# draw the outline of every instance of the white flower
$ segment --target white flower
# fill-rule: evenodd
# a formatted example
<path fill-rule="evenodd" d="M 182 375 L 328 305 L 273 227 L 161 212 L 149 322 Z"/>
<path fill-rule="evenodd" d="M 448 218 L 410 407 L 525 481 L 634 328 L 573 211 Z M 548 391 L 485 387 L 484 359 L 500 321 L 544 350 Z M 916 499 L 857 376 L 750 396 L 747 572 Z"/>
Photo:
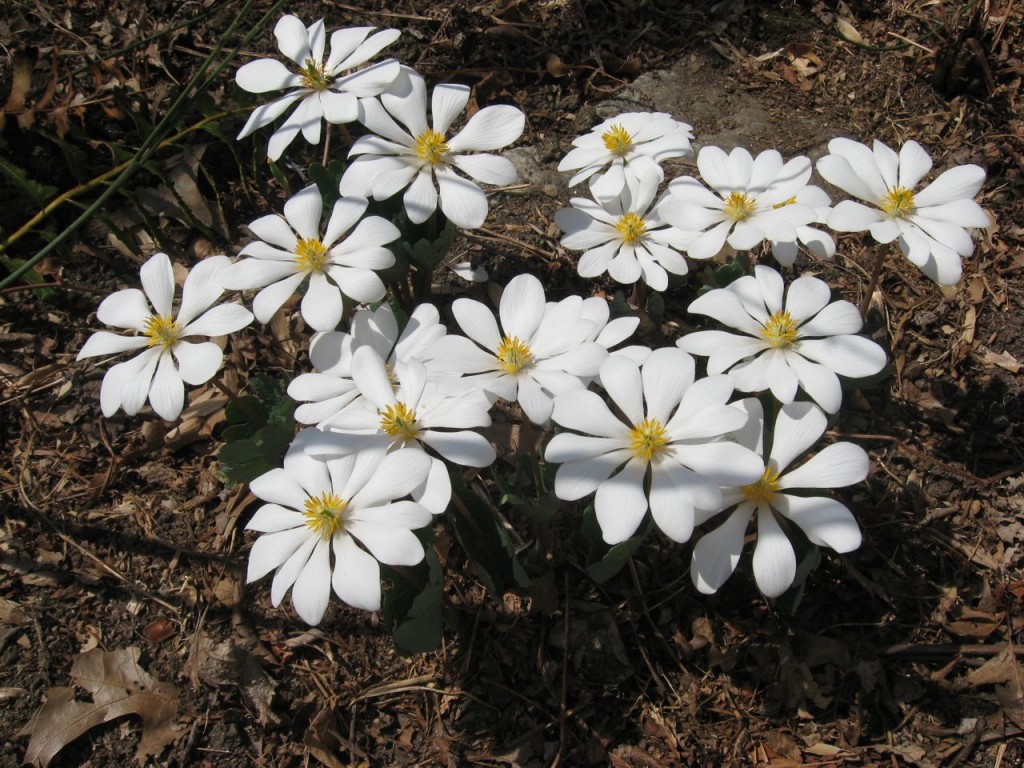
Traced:
<path fill-rule="evenodd" d="M 249 483 L 252 493 L 267 503 L 258 510 L 245 528 L 265 534 L 256 540 L 249 555 L 247 582 L 255 581 L 276 569 L 271 589 L 271 602 L 276 608 L 290 587 L 296 613 L 311 626 L 320 623 L 333 590 L 347 604 L 367 610 L 379 610 L 381 602 L 379 562 L 391 565 L 415 565 L 425 557 L 422 544 L 412 531 L 429 524 L 433 516 L 421 505 L 409 500 L 399 500 L 425 479 L 430 467 L 429 457 L 421 451 L 401 450 L 385 455 L 383 451 L 367 450 L 325 462 L 305 454 L 303 444 L 311 429 L 299 434 L 284 459 L 284 467 L 271 470 Z"/>
<path fill-rule="evenodd" d="M 352 359 L 355 351 L 364 346 L 371 347 L 390 367 L 399 361 L 410 360 L 429 361 L 436 340 L 446 336 L 446 328 L 440 321 L 439 313 L 432 304 L 416 306 L 400 336 L 397 320 L 390 305 L 384 304 L 374 310 L 360 308 L 351 320 L 349 333 L 336 331 L 316 334 L 311 341 L 309 355 L 316 372 L 298 375 L 288 386 L 288 396 L 302 403 L 296 410 L 295 417 L 299 423 L 314 424 L 322 429 L 329 428 L 333 417 L 359 395 L 353 376 Z"/>
<path fill-rule="evenodd" d="M 309 143 L 318 145 L 321 135 L 321 120 L 325 118 L 331 123 L 352 122 L 358 118 L 358 98 L 378 95 L 394 81 L 401 68 L 396 60 L 388 60 L 349 74 L 342 74 L 361 65 L 399 37 L 399 31 L 390 29 L 371 34 L 375 28 L 363 27 L 338 30 L 331 35 L 331 51 L 325 63 L 325 30 L 323 20 L 317 21 L 307 29 L 297 17 L 287 14 L 277 22 L 275 33 L 280 51 L 299 67 L 297 72 L 290 71 L 282 62 L 272 59 L 260 59 L 243 65 L 236 73 L 236 81 L 243 90 L 255 93 L 290 89 L 285 95 L 255 109 L 237 138 L 242 138 L 275 120 L 297 101 L 296 109 L 271 137 L 268 152 L 269 160 L 277 160 L 285 149 L 300 132 Z"/>
<path fill-rule="evenodd" d="M 624 316 L 609 320 L 610 312 L 608 302 L 601 297 L 593 296 L 580 301 L 579 319 L 591 321 L 595 326 L 587 340 L 596 342 L 611 354 L 626 356 L 638 364 L 642 364 L 651 351 L 647 346 L 635 345 L 613 349 L 636 331 L 640 321 L 636 316 Z M 580 298 L 571 296 L 562 300 L 561 304 L 567 304 Z M 549 312 L 553 309 L 549 302 Z"/>
<path fill-rule="evenodd" d="M 696 234 L 681 232 L 661 219 L 658 206 L 651 210 L 661 179 L 657 169 L 647 169 L 639 179 L 629 178 L 619 195 L 597 202 L 583 198 L 573 198 L 570 202 L 573 208 L 558 210 L 554 220 L 566 234 L 561 241 L 565 248 L 585 251 L 576 266 L 581 277 L 594 278 L 606 272 L 619 283 L 632 284 L 641 279 L 656 291 L 664 291 L 668 284 L 667 272 L 679 275 L 687 274 L 686 260 L 679 254 L 693 239 Z"/>
<path fill-rule="evenodd" d="M 488 106 L 475 113 L 458 133 L 449 138 L 448 132 L 459 113 L 465 109 L 471 90 L 463 85 L 444 84 L 434 87 L 431 101 L 432 127 L 428 126 L 426 88 L 423 77 L 408 68 L 403 68 L 403 73 L 391 88 L 377 99 L 362 99 L 360 121 L 375 134 L 358 138 L 349 153 L 355 158 L 340 180 L 340 191 L 346 195 L 372 196 L 378 200 L 386 199 L 405 188 L 404 203 L 408 218 L 415 223 L 425 222 L 437 208 L 440 193 L 440 207 L 447 219 L 463 229 L 477 228 L 484 222 L 488 209 L 486 196 L 476 184 L 457 174 L 455 168 L 476 181 L 498 185 L 512 184 L 518 179 L 517 172 L 509 160 L 486 152 L 504 147 L 518 139 L 525 127 L 525 117 L 519 109 L 509 105 Z"/>
<path fill-rule="evenodd" d="M 655 523 L 673 541 L 686 541 L 694 530 L 695 507 L 712 508 L 720 501 L 719 485 L 753 483 L 763 471 L 758 457 L 749 449 L 717 438 L 742 426 L 746 414 L 726 404 L 734 389 L 728 376 L 713 376 L 695 381 L 693 357 L 676 349 L 664 348 L 653 351 L 641 368 L 623 356 L 610 356 L 601 366 L 599 379 L 624 420 L 613 412 L 603 398 L 590 390 L 562 394 L 555 398 L 552 419 L 561 426 L 584 434 L 556 433 L 545 450 L 545 460 L 562 464 L 555 476 L 555 493 L 562 500 L 577 500 L 596 490 L 595 509 L 604 540 L 610 544 L 622 543 L 636 532 L 649 506 Z"/>
<path fill-rule="evenodd" d="M 265 324 L 308 276 L 309 285 L 301 304 L 302 317 L 315 331 L 335 330 L 343 315 L 343 293 L 358 302 L 374 302 L 384 297 L 385 286 L 375 271 L 394 265 L 394 254 L 383 246 L 401 236 L 393 224 L 378 216 L 362 217 L 368 204 L 365 198 L 341 198 L 335 203 L 324 235 L 319 234 L 324 202 L 316 185 L 311 185 L 290 198 L 284 206 L 284 217 L 274 214 L 257 219 L 248 226 L 259 239 L 242 248 L 239 256 L 251 256 L 238 260 L 224 275 L 224 287 L 236 290 L 262 288 L 253 301 L 254 315 Z"/>
<path fill-rule="evenodd" d="M 674 179 L 667 187 L 673 202 L 665 201 L 660 209 L 662 218 L 680 230 L 701 233 L 688 245 L 688 255 L 696 259 L 705 259 L 716 255 L 726 243 L 738 250 L 750 250 L 766 239 L 776 242 L 794 242 L 797 238 L 796 228 L 815 221 L 815 210 L 793 200 L 806 185 L 811 175 L 811 163 L 807 157 L 796 157 L 784 163 L 779 151 L 768 150 L 753 158 L 747 150 L 737 147 L 728 155 L 719 147 L 709 146 L 700 150 L 696 161 L 701 176 L 711 190 L 695 178 L 687 176 Z"/>
<path fill-rule="evenodd" d="M 827 181 L 874 207 L 851 201 L 840 202 L 828 217 L 828 225 L 839 231 L 869 231 L 876 241 L 886 244 L 896 239 L 903 254 L 939 285 L 955 285 L 962 274 L 961 258 L 973 253 L 974 243 L 966 229 L 989 227 L 988 217 L 974 199 L 985 180 L 985 171 L 977 165 L 957 166 L 946 171 L 921 191 L 913 191 L 931 168 L 932 162 L 926 151 L 915 141 L 907 141 L 898 154 L 886 145 L 876 140 L 873 151 L 863 144 L 844 138 L 836 138 L 829 142 L 829 154 L 817 161 L 817 171 Z"/>
<path fill-rule="evenodd" d="M 223 357 L 221 347 L 210 341 L 194 343 L 184 339 L 197 336 L 217 337 L 240 330 L 252 321 L 252 314 L 239 304 L 215 305 L 223 291 L 220 278 L 231 262 L 224 256 L 208 257 L 195 266 L 186 278 L 177 315 L 173 311 L 175 284 L 171 262 L 165 253 L 156 253 L 141 267 L 140 274 L 143 290 L 131 288 L 119 291 L 105 298 L 97 310 L 97 318 L 105 324 L 136 332 L 128 337 L 101 330 L 93 334 L 79 352 L 77 359 L 144 349 L 137 357 L 112 367 L 104 376 L 100 396 L 102 413 L 109 418 L 120 408 L 130 415 L 136 414 L 148 399 L 155 412 L 165 420 L 174 420 L 180 415 L 184 402 L 184 383 L 196 385 L 209 381 L 220 367 Z"/>
<path fill-rule="evenodd" d="M 791 403 L 782 406 L 775 424 L 771 449 L 763 461 L 763 474 L 755 483 L 722 488 L 721 508 L 710 513 L 702 513 L 700 523 L 722 510 L 733 508 L 724 522 L 717 528 L 701 537 L 694 547 L 690 574 L 697 589 L 706 595 L 717 591 L 735 570 L 742 551 L 748 523 L 756 512 L 757 538 L 753 558 L 753 570 L 758 587 L 767 597 L 778 597 L 793 584 L 797 565 L 793 547 L 777 518 L 783 518 L 799 527 L 813 544 L 847 554 L 861 544 L 861 533 L 849 509 L 834 499 L 814 495 L 806 496 L 790 493 L 796 489 L 821 489 L 847 486 L 865 480 L 869 466 L 868 456 L 860 446 L 845 442 L 830 444 L 798 467 L 789 470 L 789 466 L 819 440 L 827 427 L 827 419 L 820 409 L 809 403 Z M 737 442 L 764 457 L 763 434 L 764 419 L 760 401 L 752 398 L 734 404 L 751 415 L 748 424 L 732 436 Z"/>
<path fill-rule="evenodd" d="M 693 154 L 690 141 L 693 137 L 691 125 L 674 120 L 669 114 L 640 112 L 623 114 L 606 120 L 572 142 L 573 147 L 558 165 L 558 171 L 577 171 L 568 183 L 570 187 L 590 178 L 608 166 L 598 179 L 591 184 L 591 190 L 597 200 L 617 197 L 629 179 L 637 180 L 647 171 L 655 169 L 662 180 L 660 164 L 666 160 Z"/>
<path fill-rule="evenodd" d="M 811 226 L 802 225 L 796 227 L 796 242 L 772 242 L 772 255 L 781 266 L 790 267 L 794 264 L 798 251 L 798 242 L 807 248 L 818 259 L 831 259 L 835 254 L 836 248 L 834 240 L 830 234 Z M 807 185 L 792 198 L 792 202 L 811 207 L 815 213 L 814 223 L 825 223 L 831 211 L 831 200 L 823 190 L 813 185 Z"/>
<path fill-rule="evenodd" d="M 709 357 L 708 374 L 729 372 L 739 391 L 755 392 L 767 389 L 782 403 L 793 402 L 799 386 L 828 413 L 837 413 L 842 401 L 841 384 L 836 374 L 852 378 L 871 376 L 884 368 L 886 357 L 881 347 L 868 339 L 855 335 L 862 327 L 862 318 L 854 305 L 844 299 L 830 303 L 831 291 L 826 283 L 809 275 L 794 280 L 786 292 L 782 276 L 770 267 L 757 265 L 754 276 L 741 277 L 725 288 L 710 291 L 689 304 L 688 311 L 708 316 L 746 335 L 714 330 L 690 333 L 677 340 L 677 346 L 691 353 Z"/>
<path fill-rule="evenodd" d="M 476 467 L 488 466 L 495 460 L 495 450 L 483 436 L 468 430 L 490 425 L 490 403 L 481 390 L 464 390 L 457 393 L 447 392 L 429 379 L 426 366 L 416 360 L 400 360 L 389 368 L 379 353 L 369 345 L 354 350 L 351 367 L 353 381 L 360 396 L 331 417 L 328 430 L 311 439 L 306 451 L 317 457 L 332 457 L 379 447 L 391 451 L 402 448 L 428 448 L 454 464 Z M 451 495 L 451 483 L 444 461 L 432 457 L 432 468 L 423 485 L 413 490 L 412 497 L 433 513 L 439 514 L 447 508 Z"/>
<path fill-rule="evenodd" d="M 476 300 L 461 298 L 452 303 L 452 311 L 463 332 L 470 338 L 449 335 L 436 344 L 434 363 L 441 369 L 468 374 L 461 381 L 509 401 L 518 401 L 527 417 L 536 424 L 544 424 L 550 418 L 553 395 L 569 390 L 584 389 L 583 379 L 594 376 L 608 353 L 602 345 L 590 339 L 599 333 L 594 321 L 581 318 L 581 304 L 571 298 L 547 306 L 541 282 L 530 274 L 522 274 L 512 279 L 505 288 L 499 304 L 500 329 L 490 309 Z"/>

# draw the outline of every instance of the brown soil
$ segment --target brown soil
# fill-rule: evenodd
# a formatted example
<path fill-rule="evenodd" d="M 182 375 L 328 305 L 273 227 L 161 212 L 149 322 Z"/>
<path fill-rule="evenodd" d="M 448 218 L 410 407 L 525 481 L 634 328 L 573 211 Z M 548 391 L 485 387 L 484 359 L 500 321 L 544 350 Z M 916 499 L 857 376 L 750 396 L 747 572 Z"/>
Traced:
<path fill-rule="evenodd" d="M 635 98 L 634 81 L 665 70 L 690 74 L 696 111 L 674 115 L 693 124 L 699 141 L 815 154 L 830 136 L 925 144 L 939 168 L 973 161 L 989 171 L 980 200 L 994 218 L 954 290 L 941 291 L 902 261 L 892 260 L 872 305 L 867 332 L 893 352 L 893 375 L 874 386 L 849 392 L 834 433 L 868 448 L 873 460 L 869 481 L 839 494 L 863 524 L 864 545 L 847 557 L 825 555 L 800 594 L 770 604 L 757 593 L 747 561 L 717 596 L 696 595 L 688 575 L 689 548 L 653 536 L 624 571 L 600 587 L 586 578 L 578 509 L 567 505 L 539 535 L 526 519 L 509 519 L 518 537 L 550 547 L 551 563 L 533 563 L 530 590 L 488 595 L 443 521 L 436 526 L 448 601 L 443 649 L 411 658 L 398 656 L 378 617 L 334 605 L 312 631 L 286 606 L 271 608 L 266 584 L 243 585 L 253 499 L 244 486 L 225 487 L 216 460 L 222 423 L 217 389 L 201 388 L 178 426 L 143 417 L 99 417 L 99 369 L 74 362 L 104 294 L 135 281 L 143 256 L 161 248 L 187 264 L 210 252 L 237 253 L 243 223 L 278 207 L 288 194 L 259 159 L 267 134 L 234 144 L 242 114 L 158 152 L 149 168 L 39 268 L 49 293 L 14 286 L 0 299 L 0 609 L 0 767 L 22 764 L 37 710 L 70 680 L 72 662 L 88 649 L 141 648 L 140 664 L 153 679 L 176 685 L 176 737 L 149 765 L 736 766 L 1024 766 L 1023 580 L 1024 397 L 1018 364 L 1024 356 L 1024 127 L 1020 115 L 1024 18 L 1019 4 L 1000 0 L 839 4 L 801 0 L 679 4 L 670 0 L 355 0 L 351 4 L 294 2 L 283 9 L 309 22 L 324 15 L 330 28 L 366 24 L 403 29 L 393 54 L 434 81 L 471 83 L 476 104 L 517 103 L 529 117 L 521 145 L 552 167 L 610 98 Z M 0 95 L 10 92 L 22 60 L 32 68 L 25 109 L 8 102 L 1 157 L 62 192 L 115 165 L 136 148 L 243 4 L 38 3 L 13 0 L 0 25 Z M 485 264 L 497 285 L 524 270 L 542 276 L 550 295 L 596 290 L 576 274 L 551 219 L 569 192 L 542 182 L 495 194 L 484 231 L 459 236 L 452 258 Z M 294 375 L 307 367 L 295 321 L 239 333 L 226 355 L 227 382 L 242 391 L 253 374 Z M 121 765 L 133 760 L 143 728 L 138 717 L 123 717 L 93 728 L 56 754 L 50 766 Z M 860 301 L 873 251 L 869 242 L 850 236 L 832 264 L 805 263 L 852 301 Z M 708 273 L 699 268 L 667 293 L 664 319 L 645 326 L 648 340 L 673 339 L 695 321 L 684 308 Z M 6 175 L 0 223 L 6 238 L 40 207 Z M 65 204 L 4 255 L 25 259 L 80 212 Z M 231 107 L 231 67 L 213 89 L 208 111 Z M 251 56 L 275 51 L 269 25 L 249 46 Z M 168 196 L 166 182 L 184 167 L 194 180 Z M 284 168 L 293 191 L 303 183 L 296 168 Z M 483 480 L 514 471 L 500 463 Z M 839 36 L 838 15 L 856 28 Z"/>

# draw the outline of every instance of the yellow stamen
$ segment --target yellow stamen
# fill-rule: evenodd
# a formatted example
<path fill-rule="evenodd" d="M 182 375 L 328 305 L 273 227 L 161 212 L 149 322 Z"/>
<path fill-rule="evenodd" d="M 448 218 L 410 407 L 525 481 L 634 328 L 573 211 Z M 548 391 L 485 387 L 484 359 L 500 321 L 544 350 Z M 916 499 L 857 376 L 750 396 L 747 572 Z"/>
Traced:
<path fill-rule="evenodd" d="M 322 271 L 326 258 L 327 250 L 321 241 L 317 239 L 302 239 L 300 238 L 295 249 L 295 260 L 301 270 L 308 272 L 315 272 Z"/>
<path fill-rule="evenodd" d="M 144 335 L 148 337 L 150 347 L 159 346 L 166 350 L 173 346 L 178 340 L 182 330 L 170 316 L 154 315 L 146 320 L 144 326 Z"/>
<path fill-rule="evenodd" d="M 505 336 L 499 346 L 496 353 L 499 367 L 508 374 L 514 375 L 533 364 L 533 354 L 527 345 L 516 336 Z"/>
<path fill-rule="evenodd" d="M 890 216 L 896 218 L 904 218 L 914 214 L 916 209 L 913 191 L 903 187 L 897 187 L 889 190 L 880 203 L 880 208 Z"/>
<path fill-rule="evenodd" d="M 304 514 L 308 528 L 325 539 L 329 538 L 343 526 L 346 518 L 345 514 L 347 503 L 335 494 L 326 492 L 318 496 L 311 497 L 306 500 Z"/>
<path fill-rule="evenodd" d="M 417 156 L 425 162 L 435 166 L 442 163 L 449 150 L 444 135 L 429 128 L 415 139 L 414 150 Z"/>
<path fill-rule="evenodd" d="M 741 491 L 747 500 L 759 505 L 770 505 L 779 491 L 779 472 L 767 465 L 760 480 L 752 484 L 741 487 Z"/>
<path fill-rule="evenodd" d="M 605 147 L 613 154 L 623 158 L 629 153 L 633 146 L 632 138 L 622 125 L 615 124 L 602 134 L 602 137 Z"/>
<path fill-rule="evenodd" d="M 779 349 L 796 345 L 799 338 L 799 334 L 796 323 L 787 311 L 776 311 L 763 325 L 761 334 L 771 347 Z"/>
<path fill-rule="evenodd" d="M 416 424 L 416 412 L 403 403 L 398 402 L 394 405 L 390 405 L 378 412 L 381 418 L 380 423 L 381 429 L 392 437 L 398 437 L 404 442 L 415 440 L 418 436 L 419 430 Z"/>
<path fill-rule="evenodd" d="M 648 462 L 655 456 L 659 454 L 669 442 L 668 434 L 665 428 L 658 420 L 647 418 L 639 425 L 629 431 L 630 449 L 634 456 Z"/>
<path fill-rule="evenodd" d="M 757 210 L 757 204 L 754 199 L 744 192 L 733 191 L 726 197 L 723 212 L 726 217 L 736 222 L 742 221 L 748 218 Z"/>
<path fill-rule="evenodd" d="M 646 232 L 646 224 L 643 218 L 634 213 L 630 212 L 622 216 L 615 225 L 616 230 L 620 233 L 626 245 L 634 245 L 642 240 Z"/>
<path fill-rule="evenodd" d="M 326 76 L 322 65 L 319 65 L 311 59 L 307 59 L 303 68 L 300 73 L 302 87 L 310 90 L 317 91 L 327 90 L 334 79 Z"/>
<path fill-rule="evenodd" d="M 777 204 L 773 205 L 773 209 L 779 209 L 786 206 L 796 204 L 797 200 L 796 196 L 793 196 L 788 199 Z"/>

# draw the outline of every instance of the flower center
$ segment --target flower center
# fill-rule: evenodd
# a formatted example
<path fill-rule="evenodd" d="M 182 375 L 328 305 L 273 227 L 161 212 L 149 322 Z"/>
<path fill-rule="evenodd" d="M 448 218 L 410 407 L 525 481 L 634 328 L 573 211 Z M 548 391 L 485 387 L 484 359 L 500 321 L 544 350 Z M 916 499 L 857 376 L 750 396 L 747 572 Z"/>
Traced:
<path fill-rule="evenodd" d="M 516 336 L 505 336 L 499 346 L 496 355 L 500 369 L 513 376 L 523 369 L 533 365 L 533 355 L 529 347 Z"/>
<path fill-rule="evenodd" d="M 758 505 L 770 505 L 779 491 L 779 473 L 769 465 L 765 469 L 761 479 L 754 483 L 742 487 L 741 491 L 747 500 Z"/>
<path fill-rule="evenodd" d="M 345 521 L 345 511 L 348 503 L 333 493 L 326 492 L 318 496 L 308 498 L 305 503 L 304 517 L 307 528 L 325 539 L 329 538 L 342 527 Z"/>
<path fill-rule="evenodd" d="M 444 135 L 429 128 L 417 137 L 414 144 L 415 154 L 426 163 L 435 166 L 442 163 L 449 150 Z"/>
<path fill-rule="evenodd" d="M 300 73 L 302 87 L 310 90 L 317 91 L 328 90 L 334 78 L 326 76 L 322 65 L 316 63 L 311 59 L 307 59 L 303 68 Z"/>
<path fill-rule="evenodd" d="M 381 429 L 390 436 L 399 438 L 404 442 L 415 440 L 419 432 L 416 423 L 416 412 L 403 403 L 397 402 L 396 404 L 387 406 L 385 409 L 377 411 L 381 418 L 380 423 Z"/>
<path fill-rule="evenodd" d="M 889 190 L 880 203 L 880 208 L 890 216 L 896 218 L 902 218 L 914 214 L 916 209 L 913 191 L 903 187 L 897 187 Z"/>
<path fill-rule="evenodd" d="M 779 349 L 796 345 L 799 335 L 797 324 L 788 312 L 783 310 L 773 313 L 764 324 L 760 333 L 771 347 Z"/>
<path fill-rule="evenodd" d="M 170 316 L 154 315 L 145 320 L 144 333 L 148 338 L 150 347 L 159 346 L 166 350 L 173 346 L 179 339 L 182 330 Z"/>
<path fill-rule="evenodd" d="M 602 134 L 602 137 L 605 147 L 613 154 L 623 158 L 629 153 L 633 146 L 632 138 L 622 125 L 615 124 Z"/>
<path fill-rule="evenodd" d="M 635 457 L 648 461 L 660 453 L 669 442 L 668 435 L 665 428 L 658 420 L 647 418 L 639 425 L 629 431 L 630 449 Z"/>
<path fill-rule="evenodd" d="M 300 238 L 295 249 L 295 260 L 300 269 L 307 272 L 317 272 L 322 270 L 326 259 L 327 250 L 321 241 L 317 239 L 302 239 Z"/>
<path fill-rule="evenodd" d="M 630 212 L 623 215 L 615 225 L 615 229 L 619 232 L 622 237 L 625 244 L 632 246 L 641 241 L 646 233 L 646 224 L 643 218 L 634 213 Z"/>
<path fill-rule="evenodd" d="M 753 214 L 757 208 L 757 204 L 755 200 L 745 192 L 733 191 L 726 197 L 723 211 L 726 217 L 736 222 L 743 221 Z"/>

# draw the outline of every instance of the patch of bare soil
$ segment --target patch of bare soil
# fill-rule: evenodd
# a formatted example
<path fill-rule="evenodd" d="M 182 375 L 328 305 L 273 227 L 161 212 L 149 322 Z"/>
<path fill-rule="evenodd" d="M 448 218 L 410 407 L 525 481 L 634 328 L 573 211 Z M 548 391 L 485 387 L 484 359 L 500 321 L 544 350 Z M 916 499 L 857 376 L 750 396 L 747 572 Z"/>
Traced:
<path fill-rule="evenodd" d="M 254 499 L 244 486 L 226 487 L 218 471 L 223 395 L 211 386 L 194 392 L 180 424 L 98 414 L 99 370 L 73 359 L 95 323 L 94 308 L 109 290 L 134 282 L 144 256 L 159 248 L 188 263 L 209 253 L 237 253 L 246 221 L 278 208 L 288 193 L 260 159 L 265 137 L 234 143 L 245 112 L 223 117 L 166 148 L 39 270 L 48 292 L 17 286 L 0 293 L 0 722 L 0 766 L 16 765 L 59 744 L 49 766 L 190 765 L 775 766 L 1018 766 L 1024 764 L 1023 652 L 1024 406 L 1019 364 L 1024 357 L 1024 126 L 1020 114 L 1024 17 L 1012 2 L 787 2 L 679 3 L 668 0 L 355 1 L 287 4 L 284 11 L 334 27 L 369 24 L 403 29 L 393 53 L 434 81 L 468 82 L 476 105 L 515 103 L 527 113 L 527 131 L 515 153 L 526 185 L 494 194 L 485 229 L 459 235 L 452 258 L 483 264 L 497 285 L 526 270 L 542 278 L 551 296 L 616 289 L 579 279 L 551 218 L 570 196 L 553 168 L 574 137 L 614 110 L 660 108 L 693 125 L 699 142 L 817 155 L 831 136 L 924 144 L 940 168 L 973 161 L 989 172 L 980 200 L 994 220 L 954 289 L 941 291 L 894 256 L 868 314 L 868 332 L 892 352 L 893 374 L 878 385 L 850 392 L 833 434 L 861 443 L 873 457 L 869 481 L 838 494 L 862 523 L 865 544 L 849 556 L 826 555 L 801 592 L 770 604 L 757 593 L 747 560 L 718 596 L 696 595 L 688 574 L 689 549 L 654 536 L 618 576 L 600 586 L 587 579 L 579 511 L 568 505 L 544 525 L 505 509 L 516 536 L 552 558 L 526 564 L 534 581 L 528 590 L 488 595 L 443 520 L 435 526 L 445 570 L 445 643 L 439 651 L 406 659 L 396 654 L 378 617 L 333 604 L 320 627 L 309 629 L 285 605 L 274 610 L 265 584 L 243 585 Z M 0 186 L 0 234 L 9 238 L 53 195 L 83 185 L 75 201 L 88 204 L 103 187 L 89 182 L 134 150 L 243 5 L 236 1 L 193 4 L 77 3 L 62 7 L 12 0 L 0 24 L 0 100 L 6 99 L 0 161 L 17 166 Z M 227 349 L 225 382 L 241 392 L 254 374 L 295 375 L 309 364 L 286 319 L 243 335 Z M 833 263 L 798 261 L 857 303 L 866 284 L 873 245 L 844 237 Z M 667 292 L 664 317 L 643 325 L 647 342 L 663 343 L 697 324 L 684 310 L 708 271 L 697 268 Z M 82 211 L 62 204 L 12 245 L 5 257 L 25 259 Z M 230 68 L 176 130 L 233 106 Z M 249 46 L 243 59 L 275 51 L 269 25 Z M 501 462 L 481 475 L 487 485 L 518 470 Z M 60 725 L 85 712 L 97 721 L 78 733 Z M 445 290 L 463 290 L 449 274 L 435 276 Z M 292 191 L 301 184 L 297 168 L 286 168 Z"/>

